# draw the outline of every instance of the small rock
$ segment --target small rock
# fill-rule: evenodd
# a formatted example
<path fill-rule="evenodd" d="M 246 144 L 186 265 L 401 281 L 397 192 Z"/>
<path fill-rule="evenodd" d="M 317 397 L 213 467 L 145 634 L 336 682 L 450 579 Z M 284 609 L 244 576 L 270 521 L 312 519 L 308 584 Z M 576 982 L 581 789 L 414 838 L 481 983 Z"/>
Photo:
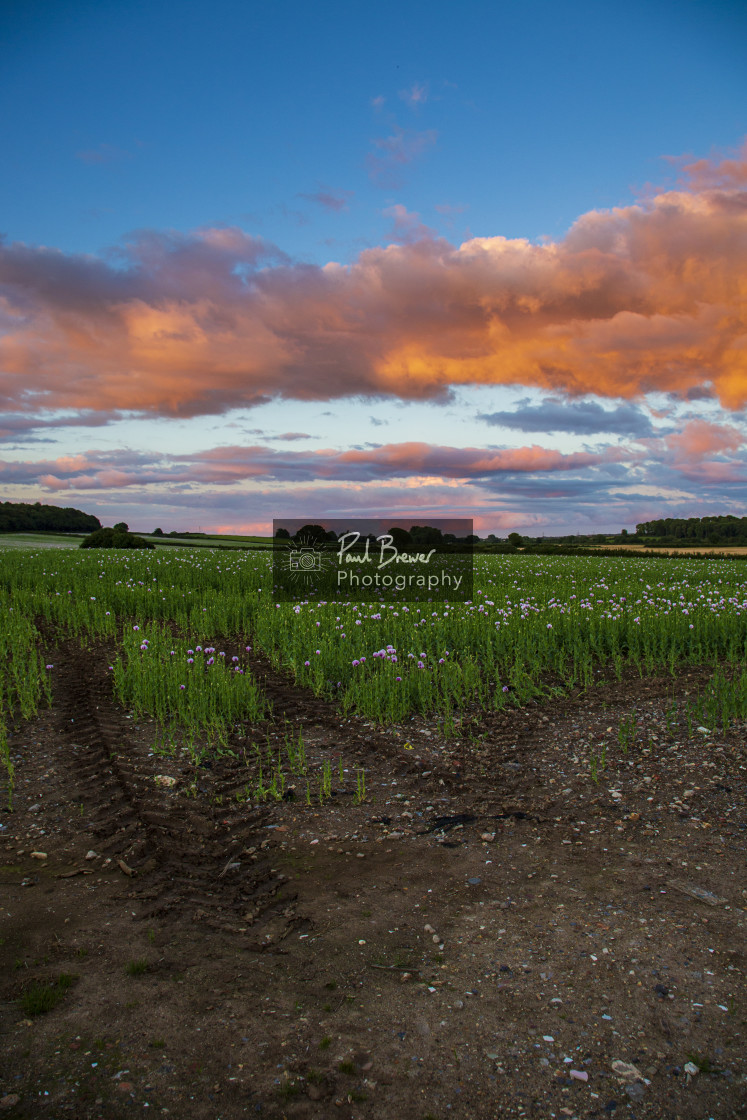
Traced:
<path fill-rule="evenodd" d="M 177 779 L 171 775 L 157 774 L 154 779 L 159 786 L 166 788 L 173 788 L 177 783 Z"/>
<path fill-rule="evenodd" d="M 92 849 L 85 854 L 85 859 L 89 861 L 94 859 L 99 858 L 97 853 Z"/>
<path fill-rule="evenodd" d="M 27 812 L 34 813 L 40 811 L 42 807 L 40 803 L 36 803 L 28 807 Z"/>
<path fill-rule="evenodd" d="M 569 1076 L 574 1079 L 586 1082 L 588 1081 L 588 1074 L 586 1071 L 582 1071 L 571 1069 L 569 1072 Z"/>
<path fill-rule="evenodd" d="M 620 1078 L 629 1081 L 644 1080 L 643 1075 L 635 1065 L 618 1060 L 614 1060 L 611 1065 L 613 1072 Z"/>
<path fill-rule="evenodd" d="M 311 1101 L 318 1101 L 322 1099 L 324 1095 L 324 1088 L 322 1085 L 312 1082 L 307 1085 L 306 1094 Z"/>
<path fill-rule="evenodd" d="M 34 851 L 29 854 L 32 859 L 42 860 L 46 860 L 48 857 L 46 852 L 38 851 Z"/>
<path fill-rule="evenodd" d="M 134 1087 L 133 1083 L 122 1081 L 117 1086 L 117 1091 L 120 1093 L 129 1093 L 133 1091 Z"/>
<path fill-rule="evenodd" d="M 487 842 L 492 842 L 495 838 L 495 832 L 486 832 L 481 834 L 481 840 Z"/>
<path fill-rule="evenodd" d="M 8 1109 L 19 1103 L 20 1097 L 16 1094 L 5 1094 L 0 1100 L 0 1109 Z"/>
<path fill-rule="evenodd" d="M 479 885 L 481 881 L 481 877 L 473 877 L 468 879 L 468 883 L 471 885 Z"/>
<path fill-rule="evenodd" d="M 123 873 L 129 877 L 134 877 L 135 871 L 126 864 L 125 861 L 120 859 L 118 861 L 118 865 L 120 869 Z"/>
<path fill-rule="evenodd" d="M 684 1067 L 684 1072 L 689 1076 L 693 1076 L 697 1075 L 699 1071 L 699 1067 L 695 1063 L 688 1061 Z"/>
<path fill-rule="evenodd" d="M 637 1101 L 641 1101 L 645 1094 L 644 1085 L 640 1082 L 636 1081 L 635 1083 L 626 1085 L 624 1090 L 631 1100 Z"/>
<path fill-rule="evenodd" d="M 426 924 L 424 927 L 424 932 L 428 933 L 429 934 L 433 934 L 436 932 L 434 928 L 431 924 Z"/>
<path fill-rule="evenodd" d="M 459 1010 L 463 1009 L 465 1003 L 461 1000 L 455 1000 L 453 1006 L 455 1009 Z"/>

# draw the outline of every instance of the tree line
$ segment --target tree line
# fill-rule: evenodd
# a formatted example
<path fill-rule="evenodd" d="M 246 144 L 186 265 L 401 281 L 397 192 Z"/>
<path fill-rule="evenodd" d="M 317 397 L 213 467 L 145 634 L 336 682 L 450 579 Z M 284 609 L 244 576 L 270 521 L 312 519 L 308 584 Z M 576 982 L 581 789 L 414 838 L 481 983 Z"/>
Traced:
<path fill-rule="evenodd" d="M 59 507 L 42 504 L 38 502 L 32 504 L 24 503 L 2 502 L 0 506 L 0 532 L 37 531 L 66 532 L 81 532 L 90 533 L 102 527 L 98 518 L 71 507 Z"/>
<path fill-rule="evenodd" d="M 683 518 L 666 518 L 653 520 L 636 525 L 636 536 L 648 542 L 652 539 L 711 544 L 747 544 L 747 517 L 738 517 L 734 515 L 718 515 L 714 516 Z"/>

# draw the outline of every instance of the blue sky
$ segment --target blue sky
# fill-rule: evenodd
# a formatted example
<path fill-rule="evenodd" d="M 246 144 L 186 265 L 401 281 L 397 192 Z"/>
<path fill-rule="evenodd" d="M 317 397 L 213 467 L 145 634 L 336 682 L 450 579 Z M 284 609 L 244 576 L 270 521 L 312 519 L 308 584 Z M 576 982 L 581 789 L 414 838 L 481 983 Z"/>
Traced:
<path fill-rule="evenodd" d="M 411 511 L 473 514 L 486 531 L 617 528 L 648 516 L 731 511 L 744 502 L 742 345 L 745 331 L 738 250 L 744 236 L 747 11 L 741 5 L 693 3 L 345 4 L 186 2 L 11 2 L 2 8 L 2 139 L 0 305 L 1 476 L 8 498 L 78 505 L 110 522 L 126 509 L 132 522 L 258 528 L 277 516 L 386 510 L 393 492 L 419 496 Z M 307 457 L 300 476 L 291 478 L 277 466 L 277 449 Z M 189 455 L 243 463 L 220 477 Z M 366 477 L 340 464 L 369 453 Z M 708 279 L 699 297 L 692 260 Z"/>

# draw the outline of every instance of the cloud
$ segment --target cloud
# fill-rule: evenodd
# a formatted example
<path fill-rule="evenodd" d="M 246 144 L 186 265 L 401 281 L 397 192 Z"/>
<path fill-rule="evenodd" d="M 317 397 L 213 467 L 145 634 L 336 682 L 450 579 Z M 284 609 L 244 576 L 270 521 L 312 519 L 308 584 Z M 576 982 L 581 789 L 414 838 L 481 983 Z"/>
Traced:
<path fill-rule="evenodd" d="M 720 177 L 714 164 L 707 189 L 669 190 L 632 206 L 583 214 L 562 240 L 540 244 L 497 236 L 474 238 L 458 246 L 436 236 L 403 208 L 392 213 L 404 242 L 364 250 L 352 263 L 317 266 L 293 262 L 276 247 L 235 227 L 207 228 L 189 234 L 138 230 L 105 256 L 74 255 L 43 247 L 0 243 L 0 397 L 7 412 L 37 414 L 42 409 L 117 411 L 163 416 L 218 414 L 278 397 L 323 401 L 346 397 L 444 401 L 460 385 L 521 385 L 573 397 L 593 395 L 632 402 L 653 390 L 696 398 L 706 386 L 727 410 L 747 404 L 747 309 L 744 298 L 744 262 L 747 257 L 747 194 L 730 164 Z M 417 150 L 400 136 L 381 159 L 406 162 Z"/>
<path fill-rule="evenodd" d="M 415 82 L 412 86 L 404 90 L 400 90 L 398 96 L 402 100 L 412 109 L 416 109 L 427 102 L 429 93 L 428 83 L 421 83 Z"/>
<path fill-rule="evenodd" d="M 510 411 L 501 411 L 489 414 L 478 414 L 478 418 L 490 425 L 531 432 L 563 432 L 584 435 L 610 433 L 635 438 L 650 436 L 655 433 L 649 417 L 641 408 L 625 402 L 610 410 L 606 409 L 599 403 L 593 400 L 565 401 L 552 396 L 538 405 L 525 404 Z"/>
<path fill-rule="evenodd" d="M 172 510 L 172 526 L 185 528 L 184 511 L 194 510 L 190 522 L 241 529 L 250 511 L 253 521 L 286 515 L 344 516 L 348 513 L 377 515 L 422 513 L 474 515 L 487 532 L 505 526 L 537 532 L 609 531 L 661 516 L 701 516 L 715 511 L 740 513 L 747 497 L 747 458 L 742 433 L 732 425 L 687 420 L 679 432 L 644 440 L 634 451 L 613 446 L 589 451 L 565 453 L 534 444 L 516 448 L 452 447 L 416 442 L 370 444 L 355 448 L 292 451 L 275 445 L 230 446 L 179 454 L 109 449 L 28 461 L 0 461 L 0 487 L 7 498 L 32 501 L 49 494 L 98 514 L 168 526 L 161 510 Z"/>
<path fill-rule="evenodd" d="M 84 412 L 71 415 L 56 416 L 44 418 L 27 413 L 0 413 L 0 442 L 21 439 L 23 443 L 40 441 L 34 434 L 40 431 L 61 429 L 67 427 L 97 427 L 104 426 L 121 418 L 118 413 Z M 53 439 L 45 438 L 42 442 L 54 442 Z"/>
<path fill-rule="evenodd" d="M 745 443 L 745 436 L 743 432 L 731 425 L 718 424 L 699 419 L 688 421 L 680 432 L 669 435 L 666 441 L 668 447 L 674 451 L 675 460 L 679 462 L 700 459 L 709 454 L 737 451 Z"/>
<path fill-rule="evenodd" d="M 75 158 L 88 165 L 96 165 L 119 162 L 133 158 L 131 153 L 112 145 L 105 143 L 101 143 L 94 149 L 81 150 L 75 153 Z"/>
<path fill-rule="evenodd" d="M 340 190 L 336 191 L 324 189 L 320 189 L 316 192 L 312 193 L 302 193 L 297 196 L 315 203 L 328 211 L 339 212 L 349 209 L 349 203 L 354 196 L 354 192 L 347 190 Z"/>
<path fill-rule="evenodd" d="M 376 138 L 371 142 L 377 151 L 367 156 L 366 165 L 369 176 L 374 184 L 385 189 L 397 189 L 403 184 L 402 169 L 417 160 L 436 143 L 438 133 L 434 129 L 419 132 L 404 130 L 395 126 L 390 137 Z"/>
<path fill-rule="evenodd" d="M 256 479 L 292 483 L 325 480 L 361 484 L 384 479 L 457 479 L 471 482 L 501 476 L 575 471 L 615 460 L 616 452 L 566 454 L 536 446 L 508 449 L 460 448 L 408 442 L 383 445 L 373 444 L 343 451 L 329 449 L 298 451 L 277 450 L 264 446 L 238 446 L 220 447 L 201 452 L 165 455 L 125 450 L 88 452 L 44 461 L 0 463 L 0 481 L 6 483 L 37 482 L 49 490 L 122 489 L 152 485 L 223 486 Z M 290 441 L 303 437 L 301 433 L 289 433 L 276 439 Z"/>
<path fill-rule="evenodd" d="M 395 204 L 382 211 L 383 215 L 393 219 L 393 223 L 390 233 L 391 240 L 403 243 L 411 243 L 435 237 L 435 231 L 421 222 L 419 213 L 409 211 L 402 204 Z"/>
<path fill-rule="evenodd" d="M 720 152 L 709 158 L 696 160 L 688 156 L 668 157 L 669 161 L 681 169 L 682 177 L 681 184 L 686 188 L 701 192 L 713 190 L 725 190 L 742 189 L 747 187 L 747 138 L 740 148 L 730 153 L 729 157 Z"/>

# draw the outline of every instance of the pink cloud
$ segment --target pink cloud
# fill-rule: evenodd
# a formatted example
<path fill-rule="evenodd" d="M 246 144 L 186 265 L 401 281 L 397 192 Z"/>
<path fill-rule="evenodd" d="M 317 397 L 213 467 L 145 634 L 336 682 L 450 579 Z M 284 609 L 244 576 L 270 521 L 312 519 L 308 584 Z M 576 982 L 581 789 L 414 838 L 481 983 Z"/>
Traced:
<path fill-rule="evenodd" d="M 340 190 L 336 191 L 321 189 L 313 193 L 303 193 L 298 196 L 315 203 L 327 210 L 339 213 L 349 208 L 349 203 L 354 196 L 354 192 L 347 190 Z"/>
<path fill-rule="evenodd" d="M 414 82 L 412 86 L 406 89 L 401 90 L 398 95 L 410 108 L 416 109 L 423 105 L 427 102 L 429 94 L 428 83 L 422 83 Z"/>
<path fill-rule="evenodd" d="M 419 132 L 404 130 L 396 126 L 389 137 L 375 138 L 372 143 L 377 152 L 368 154 L 366 162 L 367 169 L 372 182 L 385 189 L 398 188 L 402 183 L 402 169 L 417 160 L 437 142 L 437 132 L 433 129 Z"/>
<path fill-rule="evenodd" d="M 745 442 L 745 435 L 734 426 L 713 423 L 703 420 L 692 420 L 687 423 L 682 430 L 667 437 L 667 445 L 674 451 L 676 460 L 701 459 L 708 454 L 719 453 L 738 450 Z"/>

